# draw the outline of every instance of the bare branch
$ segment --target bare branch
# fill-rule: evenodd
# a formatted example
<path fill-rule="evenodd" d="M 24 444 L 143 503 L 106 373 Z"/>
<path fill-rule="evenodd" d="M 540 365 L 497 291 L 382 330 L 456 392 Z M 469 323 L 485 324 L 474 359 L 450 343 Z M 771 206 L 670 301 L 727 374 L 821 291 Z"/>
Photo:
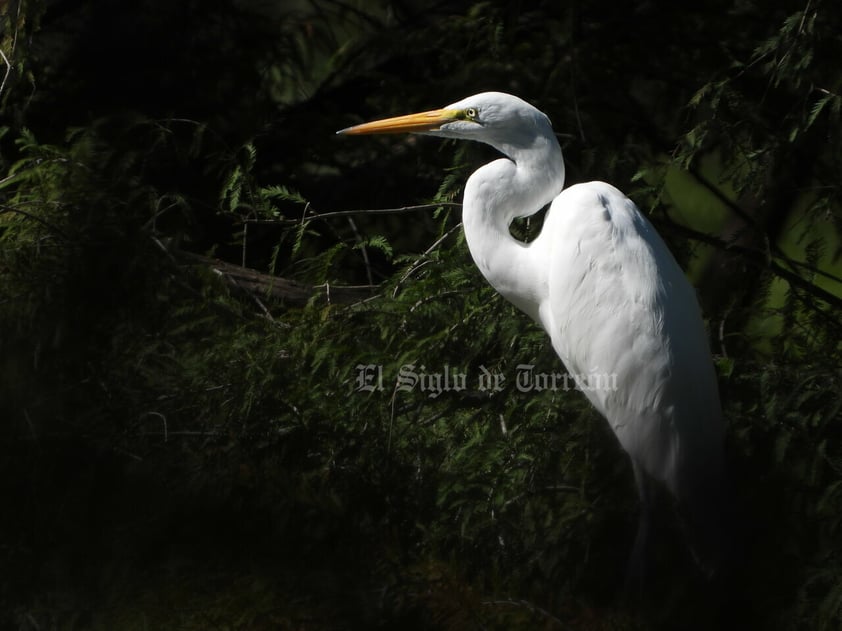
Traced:
<path fill-rule="evenodd" d="M 409 268 L 397 283 L 393 292 L 393 297 L 395 297 L 400 287 L 409 276 L 417 270 L 430 262 L 426 257 L 428 255 L 441 245 L 442 242 L 447 239 L 450 235 L 461 227 L 462 223 L 460 222 L 450 229 L 425 250 L 421 257 L 411 266 Z"/>
<path fill-rule="evenodd" d="M 362 237 L 352 217 L 348 217 L 347 219 L 350 226 L 360 247 L 361 254 L 365 265 L 367 277 L 369 284 L 373 286 L 374 284 L 372 269 L 365 242 Z"/>
<path fill-rule="evenodd" d="M 0 57 L 2 57 L 4 63 L 6 68 L 4 76 L 2 82 L 0 82 L 0 96 L 1 98 L 8 78 L 11 72 L 11 65 L 8 59 L 4 53 L 2 49 L 0 49 Z"/>
<path fill-rule="evenodd" d="M 37 222 L 60 236 L 65 240 L 70 241 L 70 237 L 60 229 L 34 214 L 15 207 L 2 204 L 0 204 L 0 214 L 7 213 L 12 213 L 20 215 Z"/>
<path fill-rule="evenodd" d="M 304 307 L 312 300 L 341 304 L 355 303 L 370 296 L 377 287 L 372 285 L 348 286 L 326 285 L 308 285 L 280 277 L 262 273 L 258 271 L 212 258 L 185 252 L 179 252 L 178 256 L 210 268 L 231 285 L 257 301 L 258 306 L 265 316 L 269 316 L 269 310 L 260 299 L 268 297 L 278 300 L 291 307 Z"/>
<path fill-rule="evenodd" d="M 721 250 L 741 255 L 748 262 L 758 268 L 767 269 L 788 282 L 793 286 L 804 290 L 821 300 L 838 309 L 842 309 L 842 298 L 818 286 L 782 265 L 774 259 L 780 259 L 790 265 L 809 266 L 786 257 L 779 253 L 774 253 L 771 259 L 766 251 L 744 247 L 726 242 L 716 237 L 692 229 L 673 222 L 671 222 L 669 228 L 685 237 L 712 245 Z"/>
<path fill-rule="evenodd" d="M 267 225 L 289 225 L 311 220 L 362 215 L 383 214 L 396 214 L 435 209 L 442 207 L 461 207 L 461 203 L 451 202 L 441 202 L 439 203 L 415 205 L 394 208 L 372 209 L 363 209 L 340 211 L 334 211 L 323 213 L 319 213 L 308 206 L 300 219 L 259 220 L 245 219 L 244 223 Z"/>

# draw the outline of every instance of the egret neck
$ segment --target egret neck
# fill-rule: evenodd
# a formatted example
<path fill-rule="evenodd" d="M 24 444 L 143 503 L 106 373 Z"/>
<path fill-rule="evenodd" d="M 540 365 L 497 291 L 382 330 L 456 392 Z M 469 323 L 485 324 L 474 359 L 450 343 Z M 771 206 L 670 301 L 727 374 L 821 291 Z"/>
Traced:
<path fill-rule="evenodd" d="M 547 296 L 547 270 L 537 264 L 543 258 L 535 255 L 546 246 L 540 235 L 531 243 L 520 242 L 511 235 L 509 227 L 514 219 L 533 215 L 557 196 L 563 188 L 565 171 L 560 147 L 548 124 L 527 146 L 501 140 L 487 143 L 507 155 L 480 168 L 468 179 L 465 190 L 463 210 L 463 223 L 466 240 L 472 257 L 482 274 L 495 290 L 539 323 L 539 309 L 542 298 Z"/>

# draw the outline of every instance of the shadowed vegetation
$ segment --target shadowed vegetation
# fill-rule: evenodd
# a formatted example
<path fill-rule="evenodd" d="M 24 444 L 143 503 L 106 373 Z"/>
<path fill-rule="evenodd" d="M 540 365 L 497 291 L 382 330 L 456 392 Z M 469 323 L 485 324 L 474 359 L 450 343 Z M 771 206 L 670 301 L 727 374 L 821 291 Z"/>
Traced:
<path fill-rule="evenodd" d="M 841 42 L 842 8 L 826 0 L 777 3 L 728 0 L 696 7 L 668 3 L 340 2 L 138 2 L 11 0 L 0 4 L 0 485 L 0 626 L 17 629 L 637 629 L 712 628 L 831 629 L 842 622 L 842 265 Z M 619 186 L 652 219 L 697 287 L 708 323 L 728 427 L 727 454 L 740 517 L 731 574 L 709 583 L 696 573 L 666 496 L 660 499 L 652 584 L 635 607 L 618 598 L 638 515 L 630 466 L 610 430 L 575 389 L 517 387 L 518 366 L 531 365 L 537 373 L 564 373 L 541 331 L 491 290 L 472 265 L 459 227 L 461 186 L 491 150 L 418 137 L 337 138 L 335 130 L 373 118 L 434 108 L 486 89 L 516 93 L 549 114 L 565 151 L 568 184 L 599 178 Z M 537 218 L 512 226 L 524 239 L 541 229 Z"/>

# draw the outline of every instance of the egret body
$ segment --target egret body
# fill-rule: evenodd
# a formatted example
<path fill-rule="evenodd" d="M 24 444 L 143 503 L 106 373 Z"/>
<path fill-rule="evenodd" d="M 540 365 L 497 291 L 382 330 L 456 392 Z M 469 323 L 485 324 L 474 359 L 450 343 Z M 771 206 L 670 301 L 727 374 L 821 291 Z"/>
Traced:
<path fill-rule="evenodd" d="M 516 96 L 490 92 L 472 96 L 441 109 L 372 122 L 344 129 L 340 135 L 409 132 L 488 143 L 504 156 L 474 171 L 466 183 L 463 206 L 463 227 L 472 258 L 487 281 L 501 294 L 543 327 L 559 357 L 572 375 L 611 375 L 584 393 L 610 425 L 631 460 L 641 501 L 641 516 L 630 569 L 641 574 L 648 531 L 651 479 L 663 483 L 680 505 L 692 530 L 695 550 L 709 568 L 717 566 L 722 526 L 719 502 L 723 481 L 723 424 L 715 374 L 696 293 L 659 235 L 630 199 L 608 183 L 590 182 L 563 189 L 565 170 L 560 147 L 547 116 Z M 528 244 L 514 238 L 508 229 L 513 219 L 532 215 L 551 202 L 541 234 Z"/>

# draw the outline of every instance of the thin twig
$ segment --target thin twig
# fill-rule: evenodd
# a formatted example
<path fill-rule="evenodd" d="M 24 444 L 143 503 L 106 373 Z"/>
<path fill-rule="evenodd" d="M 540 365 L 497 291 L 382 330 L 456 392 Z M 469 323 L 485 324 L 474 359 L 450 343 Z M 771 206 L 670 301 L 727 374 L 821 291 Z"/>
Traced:
<path fill-rule="evenodd" d="M 393 292 L 393 297 L 395 297 L 400 287 L 408 277 L 421 267 L 429 263 L 429 259 L 424 258 L 441 245 L 441 243 L 462 226 L 461 222 L 454 226 L 427 248 L 421 256 L 405 273 L 398 282 Z"/>
<path fill-rule="evenodd" d="M 274 322 L 274 319 L 269 310 L 260 299 L 254 292 L 249 292 L 251 297 L 258 306 L 264 315 L 269 321 Z"/>
<path fill-rule="evenodd" d="M 151 416 L 158 417 L 161 421 L 163 429 L 164 442 L 168 442 L 169 433 L 168 429 L 168 425 L 166 416 L 156 411 L 149 411 L 141 415 L 141 420 Z"/>
<path fill-rule="evenodd" d="M 317 219 L 325 219 L 348 216 L 382 214 L 395 214 L 434 209 L 441 207 L 461 207 L 461 203 L 453 202 L 440 202 L 438 203 L 416 205 L 392 208 L 372 209 L 362 209 L 339 211 L 334 211 L 323 213 L 319 213 L 308 206 L 300 219 L 282 219 L 278 220 L 252 219 L 245 219 L 244 223 L 258 224 L 263 225 L 289 225 Z"/>
<path fill-rule="evenodd" d="M 241 263 L 241 267 L 246 268 L 247 254 L 248 222 L 244 222 L 243 231 L 241 250 L 242 250 Z"/>
<path fill-rule="evenodd" d="M 728 208 L 748 225 L 757 229 L 757 221 L 733 200 L 729 198 L 716 186 L 695 168 L 691 167 L 687 172 L 720 202 Z"/>
<path fill-rule="evenodd" d="M 171 431 L 167 432 L 159 431 L 145 431 L 132 433 L 132 436 L 140 436 L 144 437 L 149 436 L 159 436 L 172 437 L 176 436 L 195 437 L 212 437 L 224 435 L 224 432 L 216 431 L 186 430 L 180 431 Z"/>
<path fill-rule="evenodd" d="M 759 229 L 756 219 L 747 213 L 735 202 L 723 194 L 721 190 L 696 170 L 691 168 L 688 172 L 691 175 L 706 189 L 717 198 L 717 200 L 727 207 L 750 227 L 755 229 Z M 803 268 L 808 271 L 823 276 L 828 279 L 837 282 L 842 283 L 842 279 L 829 272 L 825 271 L 801 261 L 795 260 L 785 255 L 779 247 L 773 244 L 769 244 L 769 248 L 773 257 L 784 260 L 791 265 Z M 725 249 L 733 249 L 730 245 Z"/>
<path fill-rule="evenodd" d="M 495 600 L 483 601 L 481 605 L 488 606 L 510 606 L 524 608 L 535 614 L 537 614 L 554 623 L 559 627 L 565 629 L 569 627 L 560 619 L 544 609 L 534 604 L 522 599 L 507 599 L 505 600 Z"/>
<path fill-rule="evenodd" d="M 374 285 L 371 263 L 368 254 L 367 248 L 363 239 L 352 217 L 348 217 L 348 222 L 360 246 L 361 254 L 365 265 L 367 277 L 369 285 Z"/>
<path fill-rule="evenodd" d="M 463 289 L 455 289 L 427 296 L 418 300 L 410 309 L 410 313 L 414 312 L 416 309 L 436 300 L 453 296 L 463 295 L 473 290 Z"/>
<path fill-rule="evenodd" d="M 0 54 L 6 67 L 6 70 L 2 82 L 0 82 L 0 97 L 2 97 L 7 80 L 11 72 L 11 65 L 8 59 L 1 48 L 0 50 Z"/>
<path fill-rule="evenodd" d="M 748 261 L 757 267 L 768 269 L 794 286 L 805 290 L 821 300 L 838 309 L 842 309 L 842 298 L 812 283 L 801 276 L 768 257 L 766 252 L 726 242 L 718 238 L 692 229 L 677 223 L 671 222 L 670 228 L 686 237 L 712 245 L 721 250 L 741 255 Z M 781 259 L 789 263 L 796 263 L 790 259 L 778 253 L 775 253 L 771 256 L 775 259 Z"/>
<path fill-rule="evenodd" d="M 17 214 L 33 220 L 39 223 L 50 230 L 56 233 L 67 241 L 70 241 L 70 237 L 60 229 L 34 214 L 11 206 L 0 204 L 0 214 L 9 212 Z"/>

